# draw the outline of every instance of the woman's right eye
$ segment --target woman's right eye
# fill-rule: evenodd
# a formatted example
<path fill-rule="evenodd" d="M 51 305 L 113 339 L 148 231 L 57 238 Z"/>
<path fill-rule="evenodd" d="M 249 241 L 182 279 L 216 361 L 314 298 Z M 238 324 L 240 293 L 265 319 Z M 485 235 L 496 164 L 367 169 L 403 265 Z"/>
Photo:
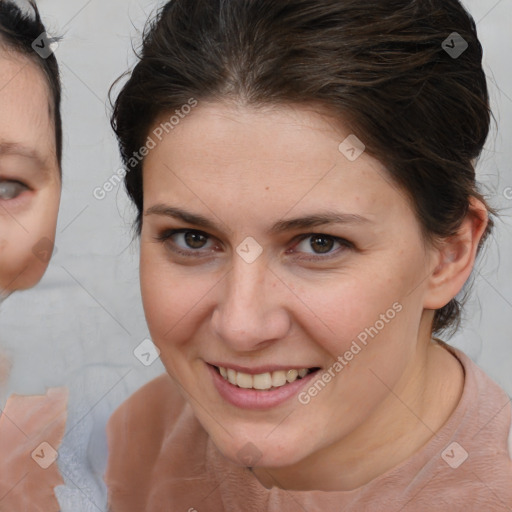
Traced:
<path fill-rule="evenodd" d="M 22 183 L 17 181 L 0 181 L 0 200 L 9 200 L 14 199 L 20 195 L 23 192 L 29 188 Z"/>
<path fill-rule="evenodd" d="M 207 242 L 210 236 L 200 231 L 189 229 L 172 229 L 164 232 L 155 238 L 159 241 L 167 244 L 167 247 L 174 252 L 183 256 L 204 257 L 206 251 L 212 248 L 205 247 L 205 242 Z M 181 237 L 183 245 L 179 245 L 176 240 L 176 237 Z"/>

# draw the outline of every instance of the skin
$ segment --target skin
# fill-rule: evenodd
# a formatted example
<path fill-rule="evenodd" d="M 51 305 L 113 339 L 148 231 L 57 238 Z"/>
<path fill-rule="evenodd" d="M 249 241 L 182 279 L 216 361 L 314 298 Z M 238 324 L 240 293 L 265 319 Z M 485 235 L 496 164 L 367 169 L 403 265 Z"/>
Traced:
<path fill-rule="evenodd" d="M 454 410 L 462 393 L 464 378 L 461 364 L 445 349 L 430 339 L 434 311 L 455 296 L 471 273 L 478 243 L 488 220 L 484 206 L 475 200 L 457 235 L 434 246 L 424 244 L 418 221 L 406 196 L 392 181 L 384 166 L 366 152 L 352 163 L 337 148 L 351 132 L 317 108 L 283 106 L 265 110 L 225 103 L 202 103 L 147 155 L 143 170 L 144 211 L 141 238 L 140 276 L 144 308 L 152 339 L 169 374 L 174 378 L 219 451 L 236 464 L 241 464 L 237 453 L 250 441 L 262 454 L 252 470 L 263 485 L 302 490 L 350 490 L 364 484 L 409 457 L 432 437 Z M 346 352 L 357 335 L 377 321 L 397 301 L 403 308 L 307 406 L 294 399 L 271 409 L 255 411 L 239 409 L 224 401 L 213 386 L 205 362 L 218 361 L 248 366 L 280 364 L 292 367 L 330 367 L 335 359 Z M 328 210 L 359 215 L 368 219 L 363 223 L 333 224 L 272 234 L 268 231 L 275 222 Z M 208 218 L 219 227 L 208 229 L 148 210 L 158 205 L 181 208 Z M 263 253 L 250 265 L 237 254 L 236 248 L 250 235 L 263 247 Z M 206 237 L 187 240 L 180 232 L 163 241 L 157 238 L 170 229 L 197 230 Z M 314 242 L 313 234 L 326 235 L 326 249 Z M 350 241 L 351 247 L 338 243 L 333 237 Z M 174 250 L 189 252 L 184 257 Z"/>
<path fill-rule="evenodd" d="M 42 71 L 32 61 L 21 55 L 2 48 L 0 52 L 0 110 L 2 114 L 0 121 L 0 292 L 4 297 L 16 290 L 27 289 L 38 283 L 47 268 L 54 242 L 61 189 L 61 181 L 56 153 L 55 130 L 50 110 L 49 90 Z"/>
<path fill-rule="evenodd" d="M 32 287 L 41 279 L 48 265 L 54 242 L 61 189 L 61 182 L 56 151 L 55 130 L 50 107 L 50 92 L 43 73 L 30 59 L 0 46 L 0 163 L 0 297 L 4 298 L 14 291 Z M 38 509 L 50 511 L 59 510 L 59 504 L 51 489 L 64 483 L 56 463 L 45 469 L 38 469 L 29 455 L 44 440 L 57 450 L 65 432 L 67 395 L 66 389 L 53 389 L 41 396 L 10 395 L 0 418 L 0 475 L 1 510 L 21 510 L 29 502 L 38 504 Z M 0 352 L 0 385 L 7 381 L 10 368 L 10 362 Z"/>

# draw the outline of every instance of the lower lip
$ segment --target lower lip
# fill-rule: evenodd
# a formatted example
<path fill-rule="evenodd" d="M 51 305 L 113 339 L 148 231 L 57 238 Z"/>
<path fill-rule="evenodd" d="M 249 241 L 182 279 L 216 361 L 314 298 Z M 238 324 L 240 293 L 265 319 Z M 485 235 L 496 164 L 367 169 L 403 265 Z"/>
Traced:
<path fill-rule="evenodd" d="M 212 376 L 214 384 L 218 392 L 226 401 L 235 406 L 243 409 L 262 410 L 277 406 L 294 396 L 297 395 L 301 388 L 307 384 L 318 372 L 318 370 L 308 374 L 304 377 L 270 391 L 249 389 L 241 388 L 232 384 L 228 381 L 224 379 L 212 365 L 206 364 Z"/>

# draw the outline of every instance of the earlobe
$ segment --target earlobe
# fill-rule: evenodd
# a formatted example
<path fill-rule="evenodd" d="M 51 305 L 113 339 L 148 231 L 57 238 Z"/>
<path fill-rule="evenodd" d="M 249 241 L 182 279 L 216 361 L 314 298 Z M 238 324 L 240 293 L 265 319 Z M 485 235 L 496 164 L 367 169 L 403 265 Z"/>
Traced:
<path fill-rule="evenodd" d="M 470 276 L 473 269 L 478 250 L 479 244 L 489 222 L 487 209 L 481 201 L 473 197 L 470 201 L 470 206 L 468 212 L 457 233 L 448 239 L 443 240 L 437 251 L 437 261 L 429 280 L 429 285 L 426 295 L 424 305 L 424 309 L 438 309 L 443 307 L 459 293 Z"/>

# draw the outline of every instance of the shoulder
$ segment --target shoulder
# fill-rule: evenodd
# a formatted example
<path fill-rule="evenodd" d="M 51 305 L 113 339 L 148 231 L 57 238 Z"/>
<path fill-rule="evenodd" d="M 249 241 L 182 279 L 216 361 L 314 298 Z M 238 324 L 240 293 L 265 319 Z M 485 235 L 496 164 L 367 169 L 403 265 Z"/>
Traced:
<path fill-rule="evenodd" d="M 145 385 L 127 399 L 112 415 L 107 426 L 108 450 L 108 462 L 104 480 L 108 490 L 108 507 L 113 512 L 138 512 L 142 510 L 161 510 L 162 503 L 183 504 L 183 510 L 187 510 L 201 486 L 217 486 L 215 476 L 208 470 L 205 456 L 210 446 L 210 438 L 196 417 L 185 392 L 169 375 L 165 374 Z"/>
<path fill-rule="evenodd" d="M 468 390 L 473 394 L 472 398 L 472 402 L 479 401 L 479 410 L 482 416 L 486 412 L 492 414 L 498 414 L 507 419 L 506 423 L 509 428 L 510 424 L 510 413 L 511 409 L 510 398 L 503 388 L 491 377 L 475 362 L 467 355 L 463 351 L 452 349 L 460 360 L 464 368 Z"/>
<path fill-rule="evenodd" d="M 121 404 L 112 415 L 107 423 L 108 459 L 105 481 L 111 490 L 120 485 L 126 486 L 126 482 L 140 481 L 140 490 L 144 488 L 144 482 L 149 479 L 151 469 L 156 463 L 162 447 L 166 438 L 173 430 L 187 404 L 179 392 L 179 388 L 168 374 L 163 374 L 142 387 Z"/>
<path fill-rule="evenodd" d="M 163 412 L 171 409 L 175 412 L 185 406 L 185 402 L 180 394 L 177 386 L 168 374 L 163 374 L 143 386 L 134 393 L 120 405 L 112 415 L 108 423 L 109 428 L 121 427 L 127 424 L 141 424 L 145 423 L 153 425 L 153 430 L 162 425 L 162 420 L 169 418 L 162 414 Z"/>
<path fill-rule="evenodd" d="M 68 392 L 66 388 L 50 388 L 45 395 L 11 395 L 0 415 L 0 498 L 0 510 L 23 510 L 28 502 L 38 505 L 37 510 L 55 511 L 59 508 L 54 492 L 54 488 L 64 483 L 57 465 L 53 463 L 54 455 L 59 447 L 64 435 L 67 416 Z"/>
<path fill-rule="evenodd" d="M 134 393 L 117 408 L 110 418 L 107 425 L 107 433 L 109 441 L 109 448 L 115 449 L 129 438 L 130 444 L 135 441 L 139 443 L 151 440 L 153 445 L 156 439 L 162 439 L 168 429 L 172 427 L 173 421 L 178 418 L 186 403 L 180 394 L 177 386 L 168 374 L 163 374 L 146 384 Z"/>
<path fill-rule="evenodd" d="M 465 386 L 463 400 L 467 405 L 475 425 L 479 432 L 479 437 L 483 436 L 485 432 L 492 432 L 492 438 L 496 441 L 508 443 L 512 419 L 512 408 L 510 398 L 503 388 L 476 363 L 462 351 L 451 348 L 463 365 L 465 374 Z"/>
<path fill-rule="evenodd" d="M 512 502 L 512 488 L 509 484 L 512 480 L 512 410 L 511 399 L 504 389 L 477 364 L 461 351 L 457 351 L 457 355 L 463 363 L 466 374 L 468 386 L 470 392 L 466 398 L 468 405 L 464 423 L 464 430 L 457 433 L 462 439 L 461 443 L 469 454 L 468 459 L 468 467 L 472 470 L 468 474 L 468 481 L 475 485 L 480 485 L 488 493 L 488 488 L 492 488 L 508 502 Z M 479 476 L 479 482 L 475 482 L 475 475 Z"/>

